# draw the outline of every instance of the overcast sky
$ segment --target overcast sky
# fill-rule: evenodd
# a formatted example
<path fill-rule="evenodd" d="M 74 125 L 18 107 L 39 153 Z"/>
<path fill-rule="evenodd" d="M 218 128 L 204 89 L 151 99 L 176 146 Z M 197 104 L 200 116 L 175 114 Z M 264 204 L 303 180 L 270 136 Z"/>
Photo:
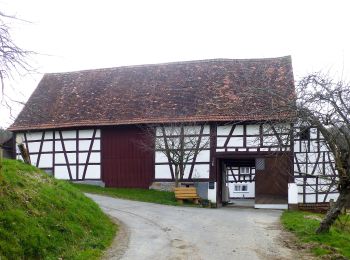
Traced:
<path fill-rule="evenodd" d="M 119 1 L 82 1 L 0 0 L 1 11 L 7 14 L 13 15 L 31 22 L 11 21 L 13 38 L 21 48 L 41 53 L 29 61 L 39 72 L 11 82 L 8 93 L 11 97 L 26 101 L 38 83 L 44 73 L 129 65 L 216 58 L 256 58 L 292 55 L 295 79 L 310 72 L 322 70 L 345 76 L 350 73 L 350 36 L 349 32 L 350 18 L 350 1 L 305 1 L 266 1 L 217 1 L 178 1 L 129 0 Z M 0 107 L 0 126 L 7 127 L 12 121 L 5 107 Z M 15 106 L 15 113 L 20 110 L 20 106 Z"/>

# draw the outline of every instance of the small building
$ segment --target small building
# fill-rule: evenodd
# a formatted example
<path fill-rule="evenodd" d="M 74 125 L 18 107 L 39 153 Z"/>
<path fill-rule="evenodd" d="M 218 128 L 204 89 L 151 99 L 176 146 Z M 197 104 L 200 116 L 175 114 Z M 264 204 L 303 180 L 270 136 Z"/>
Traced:
<path fill-rule="evenodd" d="M 285 100 L 293 100 L 295 96 L 294 82 L 291 56 L 277 58 L 257 59 L 220 59 L 122 67 L 62 73 L 45 74 L 41 81 L 14 123 L 9 129 L 26 144 L 33 164 L 60 179 L 100 182 L 109 187 L 150 188 L 168 189 L 174 182 L 174 166 L 164 154 L 165 147 L 156 148 L 154 138 L 179 138 L 170 129 L 173 125 L 180 124 L 185 125 L 187 137 L 196 137 L 199 143 L 206 139 L 209 145 L 189 162 L 181 182 L 199 187 L 201 196 L 220 205 L 230 198 L 255 198 L 255 208 L 285 208 L 298 202 L 322 202 L 338 196 L 335 185 L 330 179 L 318 178 L 322 175 L 336 176 L 331 155 L 322 143 L 322 137 L 316 129 L 297 127 L 293 111 L 278 109 L 285 105 Z M 150 126 L 154 126 L 153 137 L 147 130 Z M 251 90 L 257 90 L 253 96 Z"/>

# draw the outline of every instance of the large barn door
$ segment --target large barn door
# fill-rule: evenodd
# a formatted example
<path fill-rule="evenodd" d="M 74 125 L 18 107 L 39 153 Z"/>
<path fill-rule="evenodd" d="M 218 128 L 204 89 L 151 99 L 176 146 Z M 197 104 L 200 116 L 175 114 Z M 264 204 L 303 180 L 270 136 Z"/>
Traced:
<path fill-rule="evenodd" d="M 292 177 L 291 158 L 288 153 L 266 157 L 257 158 L 256 161 L 255 191 L 255 204 L 288 204 L 288 180 Z"/>
<path fill-rule="evenodd" d="M 136 127 L 120 127 L 102 129 L 102 149 L 101 153 L 102 159 L 102 178 L 107 187 L 143 188 L 149 188 L 154 178 L 154 151 L 152 151 L 152 139 L 147 135 L 145 135 L 141 129 Z"/>

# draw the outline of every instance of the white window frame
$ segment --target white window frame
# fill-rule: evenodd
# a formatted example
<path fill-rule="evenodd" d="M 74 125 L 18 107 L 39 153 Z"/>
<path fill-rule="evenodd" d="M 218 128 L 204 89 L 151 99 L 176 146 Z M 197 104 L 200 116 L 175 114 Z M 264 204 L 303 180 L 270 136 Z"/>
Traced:
<path fill-rule="evenodd" d="M 249 189 L 247 188 L 249 188 L 248 184 L 235 184 L 234 187 L 234 192 L 237 193 L 249 193 Z M 242 189 L 243 186 L 247 187 L 246 188 L 246 189 L 244 192 Z M 239 190 L 236 190 L 236 186 L 238 188 L 239 186 Z"/>

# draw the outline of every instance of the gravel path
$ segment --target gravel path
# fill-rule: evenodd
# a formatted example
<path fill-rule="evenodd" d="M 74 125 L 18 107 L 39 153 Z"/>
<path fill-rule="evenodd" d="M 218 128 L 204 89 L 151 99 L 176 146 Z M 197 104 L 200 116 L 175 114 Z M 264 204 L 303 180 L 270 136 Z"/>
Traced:
<path fill-rule="evenodd" d="M 176 207 L 118 199 L 98 195 L 86 194 L 91 198 L 96 201 L 105 212 L 120 221 L 125 225 L 107 254 L 105 258 L 112 259 L 210 259 L 247 259 L 251 260 L 258 259 L 301 259 L 292 250 L 284 246 L 282 233 L 279 222 L 281 211 L 275 210 L 258 210 L 243 208 L 231 208 L 209 209 L 185 207 Z"/>

